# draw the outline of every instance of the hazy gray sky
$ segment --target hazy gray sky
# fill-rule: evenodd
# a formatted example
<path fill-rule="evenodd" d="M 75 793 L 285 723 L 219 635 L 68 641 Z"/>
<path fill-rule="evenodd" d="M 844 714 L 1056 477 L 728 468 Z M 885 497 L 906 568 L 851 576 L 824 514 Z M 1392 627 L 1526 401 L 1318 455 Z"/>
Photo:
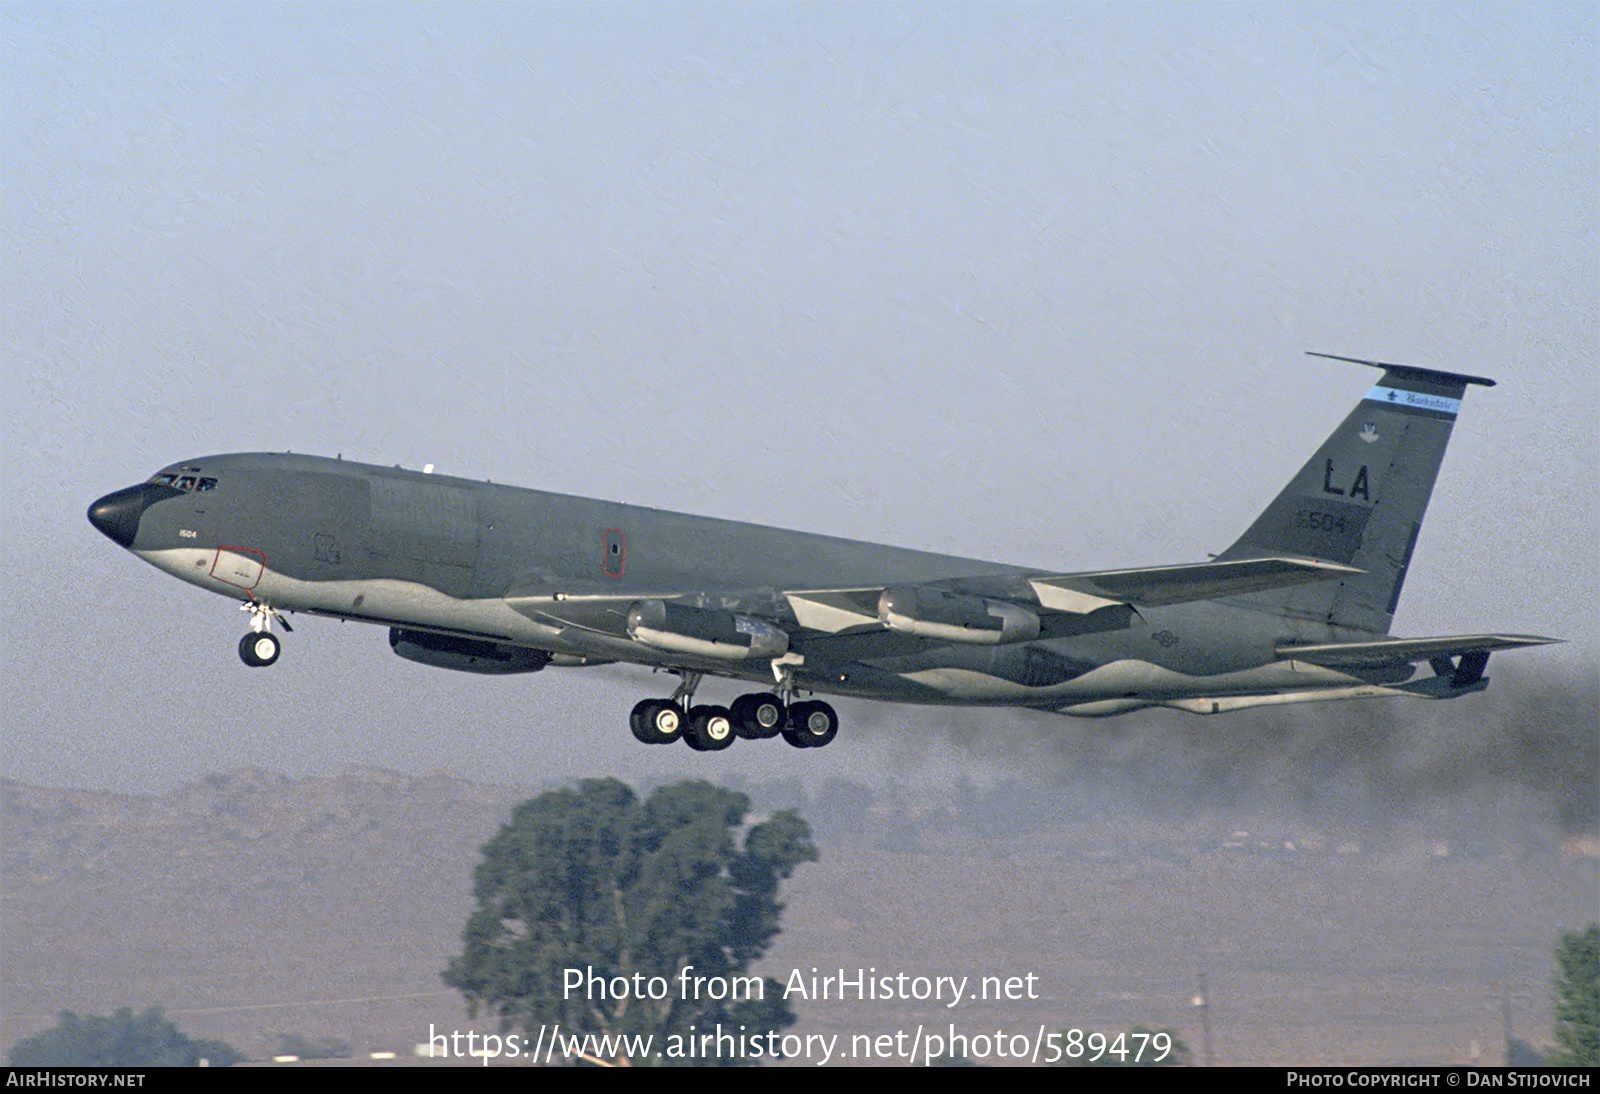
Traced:
<path fill-rule="evenodd" d="M 283 448 L 390 463 L 1065 570 L 1190 561 L 1229 544 L 1372 383 L 1370 371 L 1302 356 L 1309 349 L 1491 375 L 1501 386 L 1469 392 L 1396 621 L 1396 634 L 1502 631 L 1559 635 L 1570 645 L 1507 655 L 1529 673 L 1596 671 L 1596 9 L 1592 6 L 679 6 L 63 6 L 4 5 L 6 495 L 11 541 L 0 570 L 0 658 L 6 678 L 5 774 L 34 782 L 149 790 L 243 763 L 306 774 L 361 763 L 509 781 L 580 770 L 850 769 L 871 748 L 850 725 L 828 752 L 639 750 L 623 728 L 629 705 L 664 682 L 620 669 L 485 681 L 396 660 L 381 629 L 302 617 L 272 671 L 246 670 L 233 649 L 245 619 L 225 600 L 172 581 L 106 542 L 83 518 L 88 502 L 180 457 Z"/>

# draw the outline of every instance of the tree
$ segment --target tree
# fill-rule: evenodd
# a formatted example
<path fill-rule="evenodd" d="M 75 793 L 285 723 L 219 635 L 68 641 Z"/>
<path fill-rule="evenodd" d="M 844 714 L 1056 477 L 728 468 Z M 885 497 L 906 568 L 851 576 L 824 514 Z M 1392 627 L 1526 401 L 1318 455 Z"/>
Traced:
<path fill-rule="evenodd" d="M 620 781 L 607 778 L 540 795 L 516 808 L 512 819 L 487 845 L 474 879 L 478 906 L 463 931 L 463 951 L 443 974 L 444 981 L 464 994 L 471 1015 L 497 1014 L 503 1033 L 520 1027 L 531 1045 L 557 1024 L 564 1034 L 651 1036 L 650 1046 L 597 1042 L 584 1053 L 630 1063 L 738 1063 L 769 1054 L 772 1042 L 764 1036 L 795 1021 L 778 982 L 746 975 L 780 931 L 779 887 L 800 864 L 818 858 L 808 825 L 791 810 L 746 828 L 747 796 L 695 780 L 661 788 L 643 800 Z M 696 1051 L 693 1040 L 724 1031 L 740 1039 L 735 1049 L 713 1043 L 710 1052 Z"/>
<path fill-rule="evenodd" d="M 1600 1066 L 1600 924 L 1591 923 L 1584 931 L 1564 933 L 1560 942 L 1554 949 L 1558 970 L 1553 982 L 1556 1052 L 1549 1062 L 1572 1066 Z"/>
<path fill-rule="evenodd" d="M 128 1008 L 120 1008 L 111 1018 L 61 1011 L 57 1026 L 15 1044 L 7 1056 L 12 1067 L 155 1067 L 196 1066 L 203 1060 L 214 1066 L 229 1066 L 244 1058 L 230 1046 L 218 1040 L 193 1040 L 182 1034 L 164 1015 L 161 1006 L 153 1006 L 137 1016 Z"/>

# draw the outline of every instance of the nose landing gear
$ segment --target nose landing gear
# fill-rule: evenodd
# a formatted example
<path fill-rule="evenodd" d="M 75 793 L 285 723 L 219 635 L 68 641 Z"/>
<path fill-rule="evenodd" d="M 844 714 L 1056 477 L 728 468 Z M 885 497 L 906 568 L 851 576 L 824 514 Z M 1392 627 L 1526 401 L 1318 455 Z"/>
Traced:
<path fill-rule="evenodd" d="M 241 638 L 238 649 L 241 660 L 249 667 L 265 667 L 274 663 L 280 655 L 282 645 L 270 629 L 272 619 L 276 619 L 286 632 L 292 632 L 292 628 L 283 615 L 262 602 L 252 600 L 240 606 L 240 610 L 251 613 L 251 631 Z"/>
<path fill-rule="evenodd" d="M 263 667 L 273 664 L 278 658 L 281 651 L 281 644 L 273 633 L 264 631 L 247 633 L 242 638 L 239 644 L 239 656 L 246 665 L 253 667 Z"/>

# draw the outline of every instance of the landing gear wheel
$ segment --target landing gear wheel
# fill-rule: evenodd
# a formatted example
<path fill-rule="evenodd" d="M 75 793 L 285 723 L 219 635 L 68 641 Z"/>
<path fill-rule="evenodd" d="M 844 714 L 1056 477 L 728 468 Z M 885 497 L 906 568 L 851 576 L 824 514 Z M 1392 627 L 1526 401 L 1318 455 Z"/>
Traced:
<path fill-rule="evenodd" d="M 695 751 L 719 751 L 730 746 L 735 738 L 735 728 L 728 709 L 716 706 L 697 706 L 690 709 L 684 735 L 686 743 Z"/>
<path fill-rule="evenodd" d="M 246 665 L 253 667 L 264 667 L 273 664 L 278 658 L 281 651 L 281 643 L 270 631 L 248 632 L 241 640 L 239 646 L 239 656 Z"/>
<path fill-rule="evenodd" d="M 670 700 L 656 699 L 646 699 L 635 705 L 630 716 L 630 727 L 636 739 L 645 744 L 668 744 L 678 739 L 684 730 L 682 710 Z"/>
<path fill-rule="evenodd" d="M 838 717 L 833 708 L 826 702 L 815 700 L 793 704 L 790 708 L 788 724 L 782 731 L 786 741 L 796 748 L 808 748 L 823 747 L 833 740 L 838 730 Z"/>
<path fill-rule="evenodd" d="M 645 744 L 651 744 L 658 743 L 648 727 L 647 719 L 649 706 L 657 700 L 645 699 L 636 704 L 630 714 L 629 721 L 631 733 L 638 742 Z"/>
<path fill-rule="evenodd" d="M 777 695 L 769 693 L 756 693 L 741 696 L 733 702 L 730 712 L 735 731 L 738 736 L 747 739 L 767 739 L 778 735 L 783 729 L 786 717 L 782 701 Z"/>

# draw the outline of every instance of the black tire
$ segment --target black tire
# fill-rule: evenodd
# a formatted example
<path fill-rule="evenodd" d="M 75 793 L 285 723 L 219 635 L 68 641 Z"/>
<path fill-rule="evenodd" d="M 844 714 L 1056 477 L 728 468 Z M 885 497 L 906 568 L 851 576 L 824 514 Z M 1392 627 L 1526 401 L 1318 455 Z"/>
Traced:
<path fill-rule="evenodd" d="M 648 720 L 651 705 L 659 700 L 645 699 L 636 704 L 630 713 L 629 722 L 632 734 L 637 741 L 646 744 L 654 744 L 659 743 L 649 728 Z"/>
<path fill-rule="evenodd" d="M 819 700 L 795 703 L 790 707 L 788 724 L 782 732 L 786 741 L 796 748 L 813 748 L 825 746 L 836 737 L 838 729 L 838 716 L 830 704 Z"/>
<path fill-rule="evenodd" d="M 684 738 L 691 748 L 700 751 L 719 751 L 730 746 L 736 735 L 730 712 L 727 708 L 716 706 L 697 706 L 690 709 L 684 732 Z"/>
<path fill-rule="evenodd" d="M 733 703 L 730 711 L 735 731 L 739 737 L 752 740 L 768 739 L 776 736 L 783 730 L 787 717 L 782 701 L 777 695 L 769 693 L 754 693 L 741 696 Z"/>
<path fill-rule="evenodd" d="M 279 657 L 281 650 L 281 644 L 271 632 L 264 631 L 247 633 L 241 640 L 238 649 L 241 660 L 247 665 L 253 667 L 265 667 L 274 663 Z"/>
<path fill-rule="evenodd" d="M 641 727 L 646 735 L 639 738 L 653 744 L 667 744 L 677 740 L 685 731 L 683 710 L 671 700 L 653 699 L 639 704 L 635 709 L 640 715 Z"/>

